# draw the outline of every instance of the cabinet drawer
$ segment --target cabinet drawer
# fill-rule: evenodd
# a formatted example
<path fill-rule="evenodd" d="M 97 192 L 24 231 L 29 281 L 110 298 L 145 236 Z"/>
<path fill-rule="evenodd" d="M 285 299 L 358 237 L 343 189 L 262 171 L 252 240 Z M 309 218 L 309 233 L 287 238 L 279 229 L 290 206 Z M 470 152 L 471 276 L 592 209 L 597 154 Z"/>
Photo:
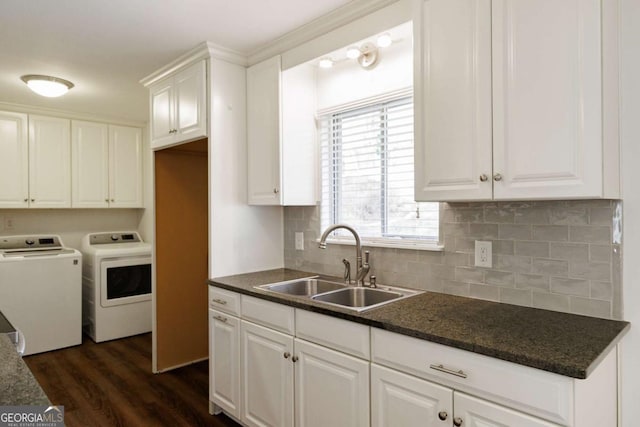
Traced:
<path fill-rule="evenodd" d="M 285 333 L 292 335 L 294 334 L 294 308 L 252 297 L 243 294 L 242 299 L 242 318 Z"/>
<path fill-rule="evenodd" d="M 367 326 L 333 317 L 298 309 L 296 312 L 296 336 L 315 343 L 358 357 L 369 360 L 370 356 L 370 328 Z"/>
<path fill-rule="evenodd" d="M 462 350 L 378 329 L 372 327 L 371 338 L 372 342 L 371 349 L 373 362 L 390 367 L 448 386 L 457 390 L 461 390 L 552 421 L 567 425 L 573 425 L 573 379 Z"/>
<path fill-rule="evenodd" d="M 209 286 L 209 307 L 218 310 L 237 316 L 240 316 L 240 294 L 215 287 Z"/>

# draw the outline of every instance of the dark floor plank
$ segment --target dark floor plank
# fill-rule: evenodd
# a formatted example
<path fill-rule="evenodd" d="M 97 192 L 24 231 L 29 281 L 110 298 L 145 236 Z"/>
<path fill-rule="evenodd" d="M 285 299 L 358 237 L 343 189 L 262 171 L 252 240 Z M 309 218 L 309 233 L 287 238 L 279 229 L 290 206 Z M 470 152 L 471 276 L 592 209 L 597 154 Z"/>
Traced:
<path fill-rule="evenodd" d="M 238 427 L 237 423 L 223 415 L 211 416 L 208 412 L 208 362 L 202 362 L 161 374 L 151 374 L 151 334 L 145 334 L 97 344 L 85 337 L 82 345 L 23 358 L 53 404 L 65 405 L 65 424 L 70 427 L 89 425 L 99 427 L 124 426 L 185 426 Z"/>

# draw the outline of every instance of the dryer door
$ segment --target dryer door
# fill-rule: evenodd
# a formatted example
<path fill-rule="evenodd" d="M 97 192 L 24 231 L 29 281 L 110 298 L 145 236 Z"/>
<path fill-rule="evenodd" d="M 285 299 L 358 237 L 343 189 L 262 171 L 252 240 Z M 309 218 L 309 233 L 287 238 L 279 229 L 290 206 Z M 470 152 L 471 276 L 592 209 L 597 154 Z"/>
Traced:
<path fill-rule="evenodd" d="M 101 307 L 107 307 L 135 303 L 151 299 L 151 257 L 132 257 L 130 258 L 124 258 L 105 260 L 101 262 Z"/>

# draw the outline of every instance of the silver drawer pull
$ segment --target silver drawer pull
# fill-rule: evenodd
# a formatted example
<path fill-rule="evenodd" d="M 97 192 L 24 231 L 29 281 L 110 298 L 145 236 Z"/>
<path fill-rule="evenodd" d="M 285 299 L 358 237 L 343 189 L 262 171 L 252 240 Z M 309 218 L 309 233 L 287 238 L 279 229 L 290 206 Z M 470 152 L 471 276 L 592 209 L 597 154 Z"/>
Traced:
<path fill-rule="evenodd" d="M 457 370 L 457 371 L 452 369 L 446 368 L 441 364 L 439 365 L 432 364 L 431 363 L 430 368 L 441 372 L 453 375 L 459 377 L 463 378 L 467 378 L 467 374 L 465 373 L 461 370 Z"/>
<path fill-rule="evenodd" d="M 227 323 L 228 319 L 224 317 L 217 315 L 213 317 L 215 318 L 214 319 L 218 320 L 224 323 Z"/>
<path fill-rule="evenodd" d="M 212 301 L 218 304 L 225 305 L 227 304 L 227 301 L 220 299 L 212 299 Z"/>

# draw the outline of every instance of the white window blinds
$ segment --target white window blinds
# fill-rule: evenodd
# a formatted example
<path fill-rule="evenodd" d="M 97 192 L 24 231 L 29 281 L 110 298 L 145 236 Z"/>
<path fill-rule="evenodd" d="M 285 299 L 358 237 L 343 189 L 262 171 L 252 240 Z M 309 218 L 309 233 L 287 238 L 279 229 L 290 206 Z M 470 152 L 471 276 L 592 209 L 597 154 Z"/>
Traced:
<path fill-rule="evenodd" d="M 322 202 L 321 211 L 323 229 L 333 223 L 345 223 L 354 227 L 362 237 L 371 241 L 396 242 L 404 244 L 433 242 L 438 240 L 439 203 L 418 203 L 414 201 L 413 102 L 411 96 L 399 99 L 372 104 L 367 106 L 325 115 L 321 119 Z M 333 237 L 341 239 L 352 235 L 338 230 Z"/>

